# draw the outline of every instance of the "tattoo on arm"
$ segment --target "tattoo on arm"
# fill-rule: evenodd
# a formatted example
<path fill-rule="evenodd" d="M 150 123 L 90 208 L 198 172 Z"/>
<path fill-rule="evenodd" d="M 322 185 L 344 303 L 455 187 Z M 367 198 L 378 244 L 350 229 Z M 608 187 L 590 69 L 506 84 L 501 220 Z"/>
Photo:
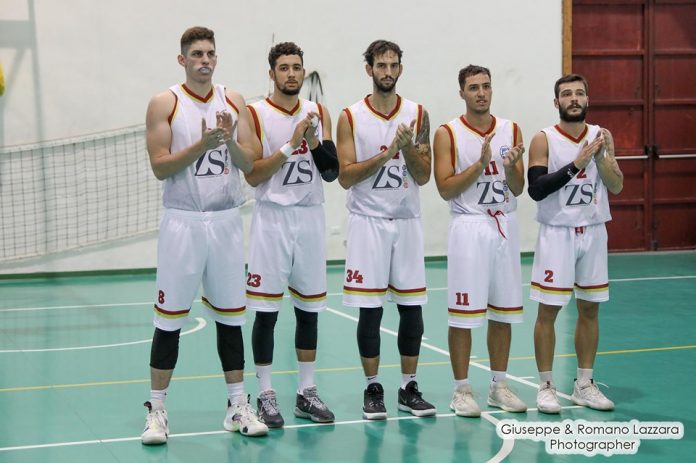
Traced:
<path fill-rule="evenodd" d="M 430 133 L 429 118 L 427 111 L 423 111 L 423 120 L 419 132 L 417 133 L 415 143 L 418 154 L 422 156 L 429 155 L 430 150 L 429 133 Z"/>

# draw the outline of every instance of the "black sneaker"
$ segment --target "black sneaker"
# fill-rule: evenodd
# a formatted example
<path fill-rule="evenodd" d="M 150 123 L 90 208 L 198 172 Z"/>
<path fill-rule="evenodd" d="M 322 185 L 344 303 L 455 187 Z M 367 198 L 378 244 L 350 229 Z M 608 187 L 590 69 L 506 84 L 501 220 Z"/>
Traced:
<path fill-rule="evenodd" d="M 301 394 L 297 394 L 296 405 L 294 412 L 296 417 L 310 419 L 314 422 L 321 423 L 329 423 L 334 422 L 335 418 L 333 413 L 328 408 L 318 395 L 316 386 L 311 386 L 311 387 L 304 389 Z"/>
<path fill-rule="evenodd" d="M 382 420 L 387 418 L 386 408 L 384 402 L 384 390 L 381 384 L 377 383 L 373 383 L 368 385 L 367 389 L 364 391 L 364 395 L 363 418 L 370 420 Z"/>
<path fill-rule="evenodd" d="M 407 384 L 405 389 L 399 388 L 398 391 L 398 407 L 400 410 L 408 412 L 418 417 L 429 416 L 436 414 L 436 407 L 422 399 L 422 394 L 418 389 L 417 381 L 411 381 Z"/>
<path fill-rule="evenodd" d="M 257 399 L 258 419 L 270 428 L 281 428 L 284 424 L 284 419 L 280 413 L 276 398 L 276 392 L 272 389 L 260 393 Z"/>

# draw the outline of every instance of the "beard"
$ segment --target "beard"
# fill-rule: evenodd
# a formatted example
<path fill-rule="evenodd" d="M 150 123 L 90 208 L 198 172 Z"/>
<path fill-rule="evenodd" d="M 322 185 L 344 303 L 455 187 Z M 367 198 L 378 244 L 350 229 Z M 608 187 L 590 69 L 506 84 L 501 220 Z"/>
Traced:
<path fill-rule="evenodd" d="M 277 86 L 278 90 L 285 95 L 292 96 L 297 95 L 300 93 L 301 89 L 301 85 L 298 85 L 296 88 L 290 89 L 286 86 Z"/>
<path fill-rule="evenodd" d="M 379 91 L 383 93 L 387 93 L 391 92 L 394 88 L 398 80 L 398 77 L 393 79 L 393 81 L 389 83 L 385 83 L 380 81 L 375 77 L 373 75 L 373 80 L 374 84 Z"/>
<path fill-rule="evenodd" d="M 568 111 L 571 107 L 564 109 L 561 107 L 559 107 L 559 116 L 562 121 L 567 122 L 581 122 L 585 120 L 587 111 L 587 106 L 583 106 L 585 107 L 581 107 L 581 112 L 576 115 L 569 115 Z M 576 108 L 580 106 L 578 106 L 572 106 Z"/>

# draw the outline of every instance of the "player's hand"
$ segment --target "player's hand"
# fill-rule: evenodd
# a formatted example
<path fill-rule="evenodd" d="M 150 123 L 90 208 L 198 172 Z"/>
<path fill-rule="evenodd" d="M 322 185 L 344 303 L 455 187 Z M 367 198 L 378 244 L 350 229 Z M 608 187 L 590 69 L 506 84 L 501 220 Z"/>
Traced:
<path fill-rule="evenodd" d="M 235 131 L 238 125 L 238 121 L 233 121 L 231 113 L 225 111 L 220 112 L 216 112 L 216 123 L 217 127 L 222 128 L 224 132 L 225 136 L 225 142 L 227 142 L 232 139 L 233 139 Z"/>
<path fill-rule="evenodd" d="M 395 137 L 397 140 L 398 148 L 402 149 L 410 145 L 413 145 L 414 135 L 413 130 L 416 122 L 414 118 L 408 126 L 402 123 L 397 127 L 397 131 Z"/>
<path fill-rule="evenodd" d="M 303 118 L 295 127 L 295 129 L 291 138 L 289 141 L 290 145 L 294 148 L 298 148 L 301 144 L 309 127 L 311 127 L 311 121 L 307 118 Z"/>
<path fill-rule="evenodd" d="M 317 136 L 317 130 L 320 119 L 320 115 L 315 112 L 309 112 L 305 118 L 308 123 L 308 127 L 304 134 L 304 138 L 306 139 L 310 149 L 315 149 L 320 142 Z M 316 122 L 316 125 L 313 123 Z"/>
<path fill-rule="evenodd" d="M 604 139 L 601 130 L 592 142 L 585 141 L 585 142 L 582 146 L 580 151 L 574 162 L 576 167 L 581 170 L 585 168 L 589 164 L 592 159 L 601 149 L 604 145 Z"/>
<path fill-rule="evenodd" d="M 523 154 L 525 151 L 524 145 L 520 143 L 508 151 L 503 159 L 503 164 L 504 168 L 508 169 L 513 167 L 521 159 Z"/>
<path fill-rule="evenodd" d="M 201 137 L 201 141 L 205 150 L 207 151 L 217 147 L 223 144 L 229 139 L 229 135 L 226 130 L 221 127 L 217 127 L 212 129 L 208 129 L 206 123 L 205 118 L 202 118 L 202 124 L 201 128 L 202 132 Z"/>
<path fill-rule="evenodd" d="M 490 146 L 490 143 L 495 134 L 496 133 L 492 133 L 485 136 L 481 151 L 480 161 L 483 168 L 485 168 L 490 162 L 492 154 Z"/>
<path fill-rule="evenodd" d="M 608 129 L 602 128 L 601 133 L 604 140 L 604 145 L 602 149 L 598 150 L 595 156 L 596 161 L 606 157 L 610 158 L 614 158 L 615 152 L 613 137 Z"/>

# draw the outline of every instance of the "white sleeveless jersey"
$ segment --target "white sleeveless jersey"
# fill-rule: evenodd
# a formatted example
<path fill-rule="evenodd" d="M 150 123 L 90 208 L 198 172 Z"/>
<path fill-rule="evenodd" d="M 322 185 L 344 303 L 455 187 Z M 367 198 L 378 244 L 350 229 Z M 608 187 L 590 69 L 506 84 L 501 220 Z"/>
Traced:
<path fill-rule="evenodd" d="M 258 185 L 255 189 L 255 197 L 257 201 L 270 202 L 285 206 L 293 205 L 306 206 L 322 204 L 324 200 L 322 181 L 320 174 L 315 164 L 307 142 L 304 138 L 301 144 L 292 154 L 277 172 L 266 181 Z M 296 125 L 310 112 L 322 113 L 320 107 L 315 103 L 308 100 L 300 99 L 295 107 L 289 111 L 274 104 L 269 98 L 248 105 L 255 128 L 256 133 L 262 144 L 264 158 L 270 156 L 291 139 Z M 316 129 L 317 139 L 322 140 L 323 129 L 320 121 Z"/>
<path fill-rule="evenodd" d="M 350 212 L 368 216 L 388 218 L 414 218 L 420 216 L 419 188 L 407 168 L 403 154 L 399 152 L 372 176 L 352 186 L 347 192 L 347 206 Z M 388 115 L 381 114 L 370 105 L 367 97 L 344 110 L 351 126 L 356 154 L 356 161 L 361 162 L 371 158 L 388 148 L 394 138 L 398 126 L 402 123 L 408 126 L 415 118 L 416 122 L 414 130 L 417 134 L 422 124 L 423 106 L 398 96 L 395 109 Z"/>
<path fill-rule="evenodd" d="M 241 187 L 239 171 L 232 161 L 226 145 L 223 144 L 206 152 L 196 161 L 181 171 L 163 181 L 163 203 L 165 208 L 195 211 L 213 211 L 230 209 L 239 206 L 245 202 Z M 226 96 L 224 86 L 216 84 L 207 96 L 201 97 L 195 94 L 182 84 L 170 87 L 176 98 L 175 106 L 169 118 L 172 134 L 170 153 L 175 153 L 192 145 L 201 139 L 201 120 L 205 117 L 207 128 L 216 128 L 216 111 L 226 111 L 232 114 L 233 122 L 238 120 L 239 111 Z"/>
<path fill-rule="evenodd" d="M 546 225 L 577 227 L 604 223 L 611 220 L 609 208 L 607 189 L 600 177 L 594 157 L 587 166 L 579 172 L 563 187 L 537 203 L 536 221 Z M 585 141 L 591 142 L 597 135 L 601 128 L 595 125 L 586 125 L 585 130 L 577 139 L 566 133 L 557 125 L 541 130 L 546 136 L 548 147 L 548 172 L 553 173 L 575 160 Z"/>
<path fill-rule="evenodd" d="M 480 159 L 484 137 L 491 133 L 496 133 L 490 142 L 491 152 L 491 159 L 488 165 L 475 182 L 458 196 L 449 200 L 450 209 L 453 213 L 464 214 L 488 214 L 499 210 L 505 213 L 516 211 L 517 202 L 515 196 L 510 192 L 505 175 L 503 160 L 509 150 L 517 144 L 517 124 L 508 120 L 493 117 L 491 127 L 484 133 L 479 131 L 470 125 L 462 115 L 444 125 L 450 138 L 451 152 L 451 161 L 456 175 L 464 171 Z"/>

